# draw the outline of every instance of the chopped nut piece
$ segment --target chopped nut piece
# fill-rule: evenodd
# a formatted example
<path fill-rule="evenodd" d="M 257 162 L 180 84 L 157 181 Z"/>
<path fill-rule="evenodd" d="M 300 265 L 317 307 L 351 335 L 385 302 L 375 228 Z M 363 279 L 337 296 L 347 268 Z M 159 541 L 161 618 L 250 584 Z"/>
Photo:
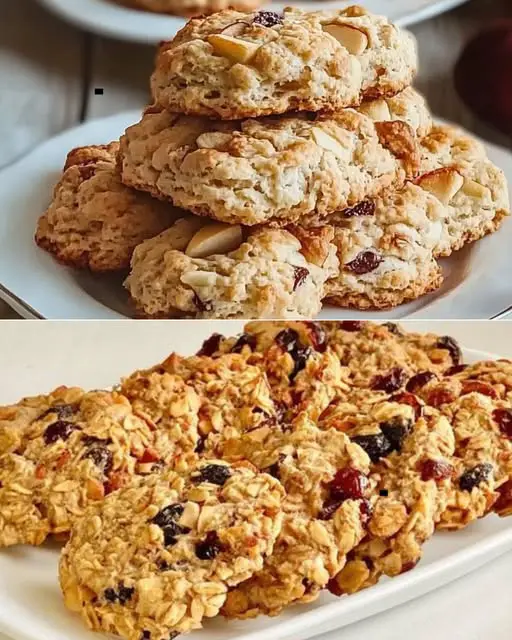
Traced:
<path fill-rule="evenodd" d="M 231 59 L 236 62 L 244 64 L 250 61 L 261 46 L 258 44 L 238 39 L 231 36 L 225 35 L 212 34 L 208 37 L 208 41 L 212 46 L 217 54 Z"/>
<path fill-rule="evenodd" d="M 324 26 L 324 30 L 332 36 L 352 54 L 355 55 L 360 55 L 365 51 L 369 43 L 367 35 L 362 31 L 352 26 L 337 24 L 333 24 Z"/>
<path fill-rule="evenodd" d="M 205 258 L 212 255 L 219 254 L 225 254 L 238 248 L 243 240 L 241 225 L 229 225 L 221 223 L 216 223 L 205 226 L 196 233 L 191 240 L 186 250 L 186 255 L 193 258 Z"/>
<path fill-rule="evenodd" d="M 419 186 L 428 191 L 438 198 L 444 204 L 449 204 L 450 201 L 461 188 L 464 182 L 463 178 L 455 169 L 444 168 L 432 172 L 423 176 L 418 179 Z"/>

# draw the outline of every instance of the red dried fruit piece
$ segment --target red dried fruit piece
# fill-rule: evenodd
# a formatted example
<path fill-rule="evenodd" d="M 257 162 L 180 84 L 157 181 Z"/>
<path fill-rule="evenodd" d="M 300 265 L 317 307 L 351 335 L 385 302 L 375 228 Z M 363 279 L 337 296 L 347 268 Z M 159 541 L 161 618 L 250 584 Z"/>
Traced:
<path fill-rule="evenodd" d="M 341 597 L 345 593 L 341 587 L 335 577 L 327 583 L 326 587 L 329 592 L 337 597 Z"/>
<path fill-rule="evenodd" d="M 368 479 L 361 471 L 348 467 L 338 470 L 334 478 L 329 484 L 330 497 L 335 500 L 362 499 L 368 484 Z"/>
<path fill-rule="evenodd" d="M 36 467 L 35 472 L 35 476 L 38 480 L 42 480 L 46 477 L 47 471 L 46 467 L 41 464 Z"/>
<path fill-rule="evenodd" d="M 408 572 L 415 568 L 419 561 L 420 560 L 415 560 L 417 561 L 412 561 L 405 563 L 402 567 L 401 574 Z"/>
<path fill-rule="evenodd" d="M 432 479 L 437 482 L 449 478 L 453 476 L 454 470 L 450 464 L 444 461 L 428 459 L 421 463 L 421 479 L 424 481 L 428 481 Z"/>
<path fill-rule="evenodd" d="M 465 395 L 471 393 L 477 393 L 488 396 L 492 398 L 497 399 L 498 395 L 496 391 L 492 386 L 487 383 L 482 382 L 477 380 L 467 380 L 462 383 L 461 395 Z"/>
<path fill-rule="evenodd" d="M 158 452 L 150 447 L 149 447 L 144 450 L 144 452 L 142 456 L 139 460 L 139 462 L 143 463 L 147 463 L 156 462 L 160 460 L 160 456 Z"/>
<path fill-rule="evenodd" d="M 371 200 L 365 200 L 352 207 L 344 209 L 341 213 L 345 218 L 364 216 L 371 216 L 375 214 L 375 208 L 376 210 L 375 202 Z"/>
<path fill-rule="evenodd" d="M 202 346 L 196 355 L 211 357 L 219 349 L 223 336 L 220 334 L 215 333 L 204 341 Z"/>
<path fill-rule="evenodd" d="M 72 432 L 79 428 L 75 424 L 62 420 L 58 420 L 48 426 L 44 433 L 43 437 L 46 444 L 49 445 L 61 440 L 66 441 L 70 436 Z"/>
<path fill-rule="evenodd" d="M 390 397 L 390 401 L 396 402 L 400 404 L 405 404 L 410 406 L 414 409 L 416 421 L 421 417 L 423 410 L 423 406 L 417 396 L 412 393 L 406 392 L 401 392 Z"/>
<path fill-rule="evenodd" d="M 494 421 L 498 424 L 500 430 L 508 439 L 512 440 L 512 409 L 502 408 L 498 408 L 493 411 L 493 417 Z"/>
<path fill-rule="evenodd" d="M 330 520 L 341 505 L 343 501 L 341 500 L 331 500 L 329 499 L 324 505 L 322 509 L 318 515 L 318 518 L 325 521 Z"/>
<path fill-rule="evenodd" d="M 293 291 L 296 291 L 297 288 L 303 284 L 309 275 L 308 269 L 301 267 L 294 267 L 294 282 Z"/>
<path fill-rule="evenodd" d="M 467 364 L 461 364 L 450 367 L 444 374 L 446 376 L 450 376 L 455 375 L 465 370 L 468 366 Z"/>
<path fill-rule="evenodd" d="M 406 389 L 410 392 L 415 393 L 436 377 L 435 373 L 428 371 L 424 371 L 417 374 L 410 378 L 406 385 Z"/>
<path fill-rule="evenodd" d="M 456 396 L 453 391 L 450 390 L 441 386 L 440 386 L 433 389 L 427 394 L 426 403 L 433 407 L 438 407 L 444 404 L 450 403 L 456 401 Z"/>
<path fill-rule="evenodd" d="M 344 265 L 346 269 L 358 275 L 363 275 L 371 272 L 377 269 L 384 259 L 375 251 L 367 250 L 360 253 L 350 262 Z"/>
<path fill-rule="evenodd" d="M 388 393 L 392 393 L 400 389 L 405 383 L 407 379 L 407 375 L 405 371 L 398 367 L 394 367 L 386 374 L 381 374 L 374 377 L 371 387 L 374 390 L 379 390 Z"/>
<path fill-rule="evenodd" d="M 318 324 L 314 322 L 304 322 L 308 330 L 311 343 L 314 349 L 319 352 L 325 352 L 327 348 L 327 339 L 326 334 L 323 328 Z"/>
<path fill-rule="evenodd" d="M 104 483 L 105 491 L 105 496 L 121 488 L 126 485 L 129 481 L 129 477 L 126 473 L 120 472 L 115 472 L 110 475 L 109 480 Z"/>
<path fill-rule="evenodd" d="M 512 508 L 512 480 L 507 481 L 507 482 L 500 486 L 498 490 L 499 496 L 497 500 L 494 505 L 494 511 L 499 512 L 497 513 L 508 511 Z"/>
<path fill-rule="evenodd" d="M 355 332 L 360 331 L 363 327 L 364 323 L 363 321 L 359 321 L 353 320 L 354 321 L 347 320 L 345 321 L 341 321 L 339 324 L 340 328 L 345 331 L 350 332 Z"/>

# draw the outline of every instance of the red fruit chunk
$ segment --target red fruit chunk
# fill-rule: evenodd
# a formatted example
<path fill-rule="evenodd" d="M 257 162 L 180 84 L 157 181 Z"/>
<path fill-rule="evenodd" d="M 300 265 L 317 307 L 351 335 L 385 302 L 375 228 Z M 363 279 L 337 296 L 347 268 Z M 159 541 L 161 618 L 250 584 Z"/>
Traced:
<path fill-rule="evenodd" d="M 330 495 L 331 498 L 337 500 L 360 499 L 364 498 L 364 494 L 368 484 L 368 478 L 362 473 L 356 469 L 348 467 L 338 471 L 329 485 Z"/>
<path fill-rule="evenodd" d="M 432 479 L 437 482 L 447 478 L 452 477 L 454 470 L 452 466 L 446 462 L 441 460 L 435 460 L 427 459 L 421 465 L 421 477 L 423 481 L 428 481 Z"/>
<path fill-rule="evenodd" d="M 362 275 L 375 271 L 384 259 L 374 251 L 370 250 L 367 250 L 360 253 L 350 262 L 345 265 L 345 268 L 358 275 Z"/>
<path fill-rule="evenodd" d="M 333 578 L 328 582 L 326 587 L 329 592 L 334 595 L 338 597 L 344 596 L 344 592 L 335 578 Z"/>
<path fill-rule="evenodd" d="M 512 480 L 510 480 L 498 488 L 499 497 L 494 506 L 494 510 L 499 513 L 510 510 L 512 506 Z"/>
<path fill-rule="evenodd" d="M 425 371 L 417 374 L 410 378 L 406 386 L 407 391 L 415 393 L 433 379 L 437 377 L 433 372 Z"/>
<path fill-rule="evenodd" d="M 512 440 L 512 409 L 500 408 L 502 409 L 495 409 L 493 412 L 493 418 L 498 425 L 501 431 L 508 439 Z"/>
<path fill-rule="evenodd" d="M 400 389 L 405 383 L 407 379 L 407 375 L 404 370 L 396 366 L 395 368 L 391 369 L 389 373 L 375 376 L 371 386 L 373 390 L 380 390 L 388 393 L 392 393 Z"/>
<path fill-rule="evenodd" d="M 345 331 L 350 332 L 355 332 L 360 331 L 363 327 L 364 324 L 363 321 L 357 321 L 355 320 L 351 321 L 347 320 L 345 321 L 341 321 L 340 324 L 340 328 Z"/>
<path fill-rule="evenodd" d="M 486 383 L 476 380 L 463 381 L 462 386 L 461 395 L 472 393 L 477 393 L 488 396 L 492 398 L 497 399 L 498 395 L 495 389 L 490 385 Z"/>
<path fill-rule="evenodd" d="M 418 398 L 413 393 L 405 392 L 400 392 L 390 397 L 390 401 L 396 402 L 400 404 L 405 404 L 410 406 L 414 409 L 416 420 L 420 418 L 423 410 L 423 406 L 420 402 Z"/>
<path fill-rule="evenodd" d="M 364 216 L 371 216 L 375 214 L 376 207 L 374 201 L 370 200 L 365 200 L 350 208 L 347 208 L 342 211 L 342 215 L 346 218 Z"/>
<path fill-rule="evenodd" d="M 446 376 L 451 376 L 459 373 L 465 370 L 468 366 L 467 364 L 461 364 L 450 367 L 444 374 Z"/>
<path fill-rule="evenodd" d="M 439 386 L 430 391 L 427 396 L 427 404 L 434 407 L 438 407 L 444 404 L 449 403 L 455 401 L 456 397 L 454 393 L 450 390 Z"/>

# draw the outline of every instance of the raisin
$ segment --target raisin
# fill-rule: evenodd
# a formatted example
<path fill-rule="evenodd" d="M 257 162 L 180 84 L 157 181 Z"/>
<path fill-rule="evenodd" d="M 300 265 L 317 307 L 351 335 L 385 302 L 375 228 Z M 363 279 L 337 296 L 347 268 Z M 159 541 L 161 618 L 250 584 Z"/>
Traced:
<path fill-rule="evenodd" d="M 403 441 L 409 434 L 412 428 L 412 424 L 411 420 L 400 417 L 396 417 L 389 421 L 380 424 L 381 430 L 391 445 L 393 451 L 400 451 L 402 447 Z"/>
<path fill-rule="evenodd" d="M 494 506 L 494 510 L 499 513 L 500 512 L 509 510 L 512 504 L 512 480 L 509 481 L 500 486 L 498 490 L 499 496 Z"/>
<path fill-rule="evenodd" d="M 223 486 L 231 476 L 231 471 L 228 466 L 212 464 L 206 466 L 201 469 L 198 478 L 196 478 L 196 482 L 206 482 L 220 486 Z"/>
<path fill-rule="evenodd" d="M 259 11 L 256 15 L 253 20 L 254 23 L 268 28 L 283 24 L 283 17 L 282 15 L 272 11 Z"/>
<path fill-rule="evenodd" d="M 195 449 L 195 453 L 201 454 L 204 452 L 206 445 L 206 437 L 202 436 L 199 436 L 198 439 Z"/>
<path fill-rule="evenodd" d="M 48 426 L 44 433 L 44 440 L 47 445 L 52 444 L 60 440 L 66 441 L 70 437 L 71 433 L 78 428 L 75 424 L 66 421 L 58 420 Z"/>
<path fill-rule="evenodd" d="M 108 602 L 113 603 L 119 602 L 119 604 L 124 605 L 129 601 L 130 601 L 133 596 L 135 589 L 130 587 L 126 587 L 123 583 L 120 583 L 117 591 L 112 588 L 107 588 L 104 592 L 104 597 Z"/>
<path fill-rule="evenodd" d="M 403 336 L 404 335 L 402 330 L 398 324 L 391 322 L 387 322 L 382 324 L 382 326 L 386 328 L 391 334 L 399 336 Z"/>
<path fill-rule="evenodd" d="M 107 476 L 112 469 L 113 465 L 113 454 L 106 446 L 104 441 L 96 440 L 90 444 L 88 449 L 83 457 L 86 458 L 91 459 L 98 468 Z"/>
<path fill-rule="evenodd" d="M 493 470 L 493 466 L 488 463 L 481 463 L 463 473 L 459 479 L 459 485 L 462 490 L 469 491 L 478 486 L 483 482 L 487 481 Z"/>
<path fill-rule="evenodd" d="M 312 353 L 312 349 L 308 347 L 304 347 L 295 350 L 291 355 L 294 360 L 294 368 L 289 376 L 289 380 L 293 382 L 298 374 L 306 367 L 308 360 Z"/>
<path fill-rule="evenodd" d="M 150 640 L 151 636 L 151 633 L 147 630 L 143 630 L 142 634 L 141 635 L 141 640 Z"/>
<path fill-rule="evenodd" d="M 367 250 L 360 253 L 350 262 L 345 265 L 345 269 L 347 269 L 358 275 L 363 275 L 371 272 L 377 269 L 384 259 L 374 251 L 370 250 Z"/>
<path fill-rule="evenodd" d="M 327 337 L 325 332 L 323 328 L 318 324 L 314 322 L 305 322 L 306 325 L 309 331 L 310 337 L 311 342 L 314 349 L 319 352 L 325 352 L 327 348 Z"/>
<path fill-rule="evenodd" d="M 416 393 L 428 383 L 436 377 L 435 373 L 428 371 L 424 371 L 417 374 L 410 378 L 406 385 L 406 390 L 412 393 Z"/>
<path fill-rule="evenodd" d="M 444 461 L 428 459 L 422 462 L 421 467 L 421 479 L 424 481 L 434 480 L 437 482 L 452 477 L 454 470 L 450 464 Z"/>
<path fill-rule="evenodd" d="M 65 404 L 61 404 L 59 405 L 55 405 L 51 407 L 38 417 L 38 420 L 42 420 L 49 415 L 56 414 L 59 419 L 66 418 L 72 416 L 76 412 L 77 408 L 75 405 Z"/>
<path fill-rule="evenodd" d="M 344 209 L 341 213 L 343 217 L 347 218 L 365 216 L 371 216 L 375 214 L 376 207 L 374 201 L 370 200 L 365 200 L 352 207 Z"/>
<path fill-rule="evenodd" d="M 181 526 L 175 522 L 171 522 L 162 528 L 164 536 L 164 546 L 171 546 L 175 545 L 178 541 L 177 536 L 186 534 L 190 532 L 189 528 Z"/>
<path fill-rule="evenodd" d="M 461 395 L 472 393 L 477 393 L 488 396 L 492 398 L 497 399 L 498 395 L 496 391 L 490 384 L 486 383 L 476 380 L 467 380 L 462 383 Z"/>
<path fill-rule="evenodd" d="M 446 376 L 450 376 L 455 375 L 465 370 L 468 366 L 469 365 L 464 364 L 458 364 L 460 365 L 455 365 L 449 368 L 444 374 Z"/>
<path fill-rule="evenodd" d="M 342 330 L 349 332 L 356 332 L 360 331 L 363 327 L 364 326 L 364 322 L 363 321 L 359 321 L 353 320 L 354 321 L 346 320 L 345 321 L 341 321 L 339 325 Z"/>
<path fill-rule="evenodd" d="M 304 283 L 307 278 L 309 274 L 308 269 L 301 267 L 294 267 L 294 282 L 293 291 L 297 291 L 295 290 Z"/>
<path fill-rule="evenodd" d="M 204 341 L 202 346 L 196 355 L 211 357 L 218 350 L 222 340 L 223 340 L 223 335 L 215 333 Z"/>
<path fill-rule="evenodd" d="M 341 587 L 336 579 L 337 578 L 334 578 L 330 579 L 326 586 L 327 590 L 332 594 L 337 597 L 341 597 L 344 593 L 343 589 Z"/>
<path fill-rule="evenodd" d="M 299 344 L 300 344 L 300 340 L 298 332 L 292 329 L 286 329 L 277 334 L 275 340 L 276 344 L 280 347 L 286 352 L 291 353 L 296 350 Z"/>
<path fill-rule="evenodd" d="M 456 340 L 449 336 L 444 336 L 439 338 L 436 344 L 437 348 L 444 349 L 448 350 L 455 365 L 460 364 L 462 359 L 462 353 L 460 348 Z"/>
<path fill-rule="evenodd" d="M 108 602 L 115 603 L 117 600 L 117 592 L 112 588 L 107 588 L 104 592 L 104 597 Z"/>
<path fill-rule="evenodd" d="M 396 402 L 400 404 L 405 404 L 410 406 L 414 409 L 416 421 L 421 417 L 423 410 L 423 406 L 417 397 L 413 393 L 405 392 L 400 392 L 390 397 L 390 401 Z"/>
<path fill-rule="evenodd" d="M 364 493 L 368 485 L 368 478 L 362 473 L 356 469 L 348 467 L 343 469 L 338 470 L 333 479 L 329 484 L 330 497 L 335 500 L 346 500 L 351 499 L 354 500 L 364 498 Z"/>
<path fill-rule="evenodd" d="M 180 518 L 184 511 L 183 505 L 177 503 L 175 504 L 169 505 L 160 510 L 158 514 L 151 520 L 151 522 L 162 528 L 170 526 L 175 523 Z"/>
<path fill-rule="evenodd" d="M 351 439 L 363 449 L 374 463 L 386 456 L 392 451 L 392 445 L 383 433 L 378 433 L 380 434 L 357 436 Z"/>
<path fill-rule="evenodd" d="M 497 423 L 500 430 L 508 439 L 512 440 L 512 409 L 498 408 L 493 411 L 493 420 Z"/>
<path fill-rule="evenodd" d="M 238 339 L 234 346 L 232 347 L 231 352 L 234 353 L 241 353 L 244 347 L 247 346 L 253 351 L 257 345 L 257 341 L 255 336 L 248 334 L 242 334 Z"/>
<path fill-rule="evenodd" d="M 407 375 L 404 370 L 398 367 L 395 367 L 388 372 L 390 373 L 375 376 L 371 385 L 373 390 L 379 390 L 388 393 L 392 393 L 400 389 L 405 383 L 407 379 Z"/>
<path fill-rule="evenodd" d="M 319 519 L 324 521 L 332 519 L 335 513 L 344 501 L 342 500 L 338 500 L 328 499 L 323 506 L 323 507 L 318 516 Z"/>
<path fill-rule="evenodd" d="M 212 532 L 207 533 L 205 540 L 196 544 L 195 552 L 197 557 L 202 560 L 213 560 L 222 550 L 222 546 L 218 537 L 217 533 L 212 531 Z"/>

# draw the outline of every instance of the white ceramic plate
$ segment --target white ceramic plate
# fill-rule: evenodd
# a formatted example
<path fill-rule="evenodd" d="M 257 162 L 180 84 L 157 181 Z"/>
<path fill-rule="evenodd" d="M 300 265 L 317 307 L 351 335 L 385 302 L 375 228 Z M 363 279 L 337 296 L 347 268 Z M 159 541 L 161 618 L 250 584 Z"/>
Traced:
<path fill-rule="evenodd" d="M 303 640 L 350 624 L 409 601 L 452 581 L 478 568 L 512 548 L 512 521 L 490 516 L 460 532 L 438 534 L 426 545 L 424 558 L 415 570 L 392 580 L 384 580 L 373 588 L 349 597 L 337 599 L 327 593 L 312 605 L 292 607 L 277 618 L 262 618 L 250 621 L 227 623 L 221 619 L 207 622 L 205 629 L 188 637 L 193 640 Z M 187 323 L 169 334 L 166 345 L 162 347 L 162 332 L 157 326 L 154 337 L 140 323 L 104 324 L 100 327 L 91 325 L 80 331 L 80 341 L 71 323 L 64 326 L 46 324 L 40 336 L 46 340 L 43 346 L 30 350 L 26 363 L 20 361 L 20 347 L 13 344 L 16 334 L 12 330 L 8 346 L 2 344 L 6 353 L 1 365 L 3 373 L 16 380 L 13 384 L 17 390 L 25 373 L 22 393 L 34 393 L 43 390 L 33 386 L 35 380 L 44 381 L 47 373 L 47 351 L 56 352 L 55 360 L 50 367 L 50 375 L 74 384 L 92 386 L 115 382 L 119 376 L 117 356 L 121 354 L 124 370 L 149 365 L 148 358 L 155 354 L 157 359 L 168 355 L 165 350 L 180 347 L 182 353 L 192 353 L 213 328 L 205 323 Z M 59 550 L 55 544 L 36 549 L 22 547 L 0 551 L 0 631 L 20 640 L 92 640 L 99 637 L 84 629 L 80 619 L 64 608 L 58 586 L 57 569 Z M 465 349 L 464 354 L 467 362 L 493 357 L 485 353 Z M 14 400 L 5 384 L 0 391 L 0 404 Z M 97 360 L 87 356 L 100 349 L 101 368 Z M 68 358 L 64 346 L 72 344 L 74 357 Z M 233 324 L 230 333 L 237 332 L 238 325 Z M 213 330 L 224 330 L 220 322 Z M 145 333 L 147 345 L 140 339 Z M 50 385 L 53 380 L 38 384 Z"/>
<path fill-rule="evenodd" d="M 150 44 L 157 44 L 161 41 L 171 38 L 184 23 L 183 19 L 170 16 L 165 16 L 128 9 L 107 0 L 38 0 L 44 5 L 65 19 L 89 31 L 114 38 Z M 360 3 L 377 13 L 386 15 L 403 26 L 408 26 L 439 14 L 463 3 L 468 0 L 361 0 Z M 356 3 L 351 0 L 297 0 L 293 2 L 271 2 L 267 8 L 280 9 L 291 4 L 310 10 L 337 8 Z"/>
<path fill-rule="evenodd" d="M 119 137 L 126 127 L 139 119 L 139 112 L 130 112 L 90 122 L 46 142 L 20 161 L 0 173 L 0 201 L 2 208 L 0 219 L 0 296 L 24 317 L 56 319 L 108 319 L 129 317 L 132 312 L 122 285 L 122 276 L 96 276 L 62 267 L 34 244 L 33 235 L 37 219 L 49 202 L 53 186 L 61 172 L 67 152 L 72 148 L 80 145 L 103 143 Z M 510 249 L 512 222 L 506 221 L 501 231 L 459 252 L 442 263 L 446 277 L 443 287 L 435 293 L 390 311 L 364 313 L 325 306 L 320 317 L 328 319 L 365 317 L 382 318 L 490 318 L 512 304 L 512 253 Z M 512 182 L 512 154 L 488 144 L 490 158 L 503 168 Z"/>

